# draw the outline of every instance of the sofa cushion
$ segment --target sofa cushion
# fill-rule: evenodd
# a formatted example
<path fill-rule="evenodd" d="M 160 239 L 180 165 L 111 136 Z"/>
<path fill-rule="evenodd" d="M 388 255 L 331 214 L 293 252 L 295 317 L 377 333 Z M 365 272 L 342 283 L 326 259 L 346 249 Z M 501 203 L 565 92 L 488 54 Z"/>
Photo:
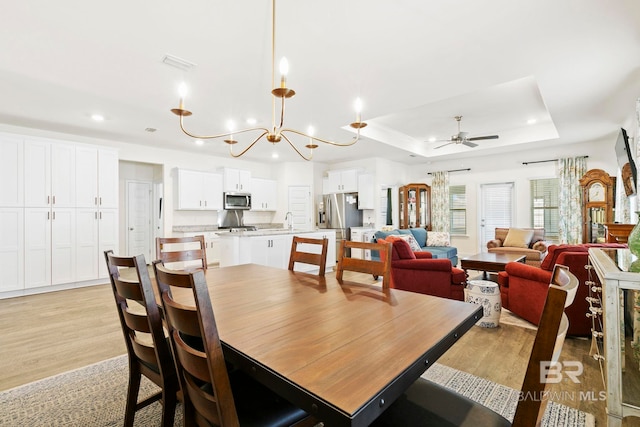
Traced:
<path fill-rule="evenodd" d="M 448 232 L 429 232 L 427 236 L 427 240 L 426 245 L 427 247 L 434 246 L 443 246 L 445 247 L 450 246 L 450 236 Z"/>
<path fill-rule="evenodd" d="M 423 228 L 411 228 L 410 231 L 418 243 L 419 247 L 423 247 L 427 246 L 427 239 L 428 237 L 427 230 Z"/>
<path fill-rule="evenodd" d="M 386 231 L 381 231 L 379 230 L 374 233 L 374 236 L 377 242 L 378 239 L 384 239 L 389 236 L 392 235 L 397 235 L 399 234 L 398 230 Z"/>
<path fill-rule="evenodd" d="M 534 233 L 532 229 L 524 229 L 510 228 L 504 241 L 502 246 L 509 247 L 529 248 L 530 243 Z"/>
<path fill-rule="evenodd" d="M 402 235 L 394 236 L 389 236 L 397 239 L 401 239 L 405 241 L 410 247 L 412 251 L 421 251 L 422 249 L 421 247 L 413 236 L 412 234 L 400 234 Z"/>
<path fill-rule="evenodd" d="M 443 258 L 447 258 L 452 259 L 457 257 L 457 248 L 449 246 L 441 246 L 435 247 L 429 247 L 425 249 L 432 253 L 432 258 L 436 259 Z"/>

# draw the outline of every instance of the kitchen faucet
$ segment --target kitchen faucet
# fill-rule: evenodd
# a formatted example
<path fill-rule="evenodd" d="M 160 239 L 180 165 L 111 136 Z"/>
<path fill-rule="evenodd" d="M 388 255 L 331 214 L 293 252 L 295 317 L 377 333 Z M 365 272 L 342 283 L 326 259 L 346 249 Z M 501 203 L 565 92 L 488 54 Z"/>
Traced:
<path fill-rule="evenodd" d="M 291 212 L 287 212 L 285 216 L 285 221 L 287 221 L 289 231 L 293 229 L 293 216 Z"/>

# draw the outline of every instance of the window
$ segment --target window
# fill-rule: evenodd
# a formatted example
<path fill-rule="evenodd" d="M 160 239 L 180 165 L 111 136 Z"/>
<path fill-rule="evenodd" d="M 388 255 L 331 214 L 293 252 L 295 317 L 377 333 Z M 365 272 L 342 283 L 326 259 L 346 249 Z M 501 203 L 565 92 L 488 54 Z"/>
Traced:
<path fill-rule="evenodd" d="M 532 216 L 533 228 L 545 228 L 545 240 L 555 241 L 559 241 L 559 212 L 558 208 L 559 200 L 559 182 L 558 178 L 531 180 L 531 198 Z"/>
<path fill-rule="evenodd" d="M 465 235 L 467 231 L 466 228 L 466 186 L 463 185 L 449 186 L 449 197 L 450 219 L 450 235 Z"/>

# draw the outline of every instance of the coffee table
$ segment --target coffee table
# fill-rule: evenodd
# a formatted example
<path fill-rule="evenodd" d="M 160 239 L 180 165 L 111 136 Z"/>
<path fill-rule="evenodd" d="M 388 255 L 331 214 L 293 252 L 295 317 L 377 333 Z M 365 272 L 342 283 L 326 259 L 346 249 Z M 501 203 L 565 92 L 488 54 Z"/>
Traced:
<path fill-rule="evenodd" d="M 484 280 L 488 280 L 488 272 L 498 272 L 503 271 L 507 263 L 512 262 L 525 262 L 526 256 L 519 254 L 509 254 L 487 253 L 483 252 L 471 256 L 465 257 L 461 259 L 461 267 L 468 275 L 467 270 L 473 270 L 482 271 Z"/>

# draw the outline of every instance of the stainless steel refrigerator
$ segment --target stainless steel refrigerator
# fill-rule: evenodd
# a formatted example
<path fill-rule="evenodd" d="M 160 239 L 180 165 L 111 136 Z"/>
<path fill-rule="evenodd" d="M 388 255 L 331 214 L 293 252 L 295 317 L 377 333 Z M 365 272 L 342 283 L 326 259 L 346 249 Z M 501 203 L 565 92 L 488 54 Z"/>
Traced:
<path fill-rule="evenodd" d="M 343 193 L 339 194 L 333 194 L 323 195 L 323 207 L 324 213 L 320 215 L 323 220 L 319 225 L 320 228 L 333 229 L 336 233 L 336 257 L 338 256 L 340 244 L 342 240 L 350 240 L 350 227 L 355 227 L 362 226 L 362 211 L 358 210 L 357 193 Z"/>

